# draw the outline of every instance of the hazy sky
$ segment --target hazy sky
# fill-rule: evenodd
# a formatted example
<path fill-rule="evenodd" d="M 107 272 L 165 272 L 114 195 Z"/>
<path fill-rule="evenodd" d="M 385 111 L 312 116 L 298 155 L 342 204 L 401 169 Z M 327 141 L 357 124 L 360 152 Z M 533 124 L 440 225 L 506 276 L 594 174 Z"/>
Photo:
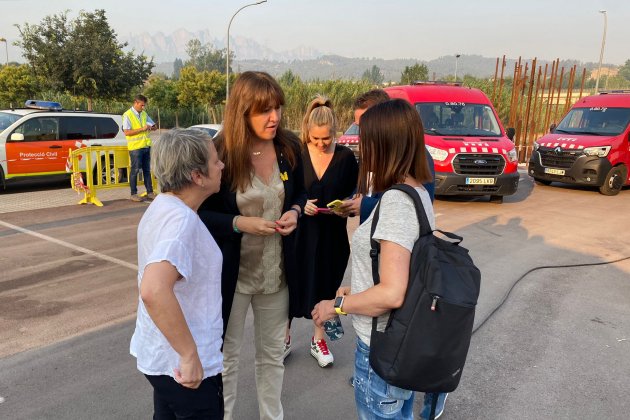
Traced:
<path fill-rule="evenodd" d="M 425 60 L 453 54 L 478 54 L 489 57 L 499 56 L 550 59 L 559 58 L 598 62 L 604 26 L 604 17 L 598 10 L 607 9 L 608 25 L 604 63 L 622 64 L 630 58 L 630 0 L 333 0 L 269 0 L 261 5 L 246 8 L 237 15 L 231 26 L 230 35 L 248 37 L 277 51 L 292 49 L 301 46 L 313 47 L 320 51 L 349 57 L 414 58 Z M 0 0 L 0 35 L 11 42 L 19 37 L 14 24 L 39 23 L 44 16 L 69 9 L 74 17 L 79 10 L 105 9 L 111 25 L 121 38 L 146 31 L 152 33 L 160 31 L 168 34 L 181 27 L 191 31 L 207 29 L 214 37 L 224 38 L 229 20 L 233 13 L 253 0 L 156 0 L 137 2 L 118 0 Z M 9 44 L 9 59 L 16 59 L 18 49 Z M 4 57 L 4 45 L 0 43 L 0 58 Z"/>

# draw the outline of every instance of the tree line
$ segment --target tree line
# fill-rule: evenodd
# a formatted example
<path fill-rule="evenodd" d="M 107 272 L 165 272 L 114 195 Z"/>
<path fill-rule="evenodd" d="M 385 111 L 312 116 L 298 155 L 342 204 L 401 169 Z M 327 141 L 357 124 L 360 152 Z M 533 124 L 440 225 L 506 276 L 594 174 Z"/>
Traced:
<path fill-rule="evenodd" d="M 127 44 L 118 41 L 116 33 L 110 28 L 104 9 L 91 12 L 81 11 L 75 19 L 69 19 L 67 12 L 45 17 L 40 23 L 17 25 L 22 39 L 15 44 L 23 49 L 27 64 L 11 63 L 0 68 L 0 107 L 21 106 L 25 100 L 34 98 L 61 102 L 64 108 L 120 113 L 127 109 L 134 95 L 141 92 L 149 98 L 148 110 L 163 128 L 209 122 L 221 122 L 226 92 L 225 64 L 227 51 L 196 40 L 189 41 L 186 50 L 188 60 L 175 59 L 173 77 L 150 73 L 154 67 L 153 60 L 143 55 L 123 51 Z M 365 71 L 360 79 L 314 80 L 305 81 L 289 70 L 277 78 L 284 90 L 286 102 L 283 112 L 286 127 L 298 130 L 307 103 L 318 93 L 331 98 L 339 120 L 339 130 L 343 130 L 352 122 L 352 104 L 355 97 L 368 90 L 383 86 L 384 78 L 380 69 L 375 65 Z M 416 63 L 403 69 L 398 83 L 403 84 L 429 79 L 429 70 L 425 64 Z M 630 59 L 615 77 L 600 79 L 600 85 L 612 89 L 630 87 Z M 509 113 L 511 78 L 506 77 L 504 92 L 495 104 L 503 121 Z M 465 75 L 461 80 L 464 85 L 478 88 L 491 95 L 493 84 L 492 80 Z M 230 68 L 230 83 L 237 77 Z M 585 87 L 589 88 L 595 81 L 588 81 Z M 231 51 L 230 61 L 234 62 L 234 55 Z"/>

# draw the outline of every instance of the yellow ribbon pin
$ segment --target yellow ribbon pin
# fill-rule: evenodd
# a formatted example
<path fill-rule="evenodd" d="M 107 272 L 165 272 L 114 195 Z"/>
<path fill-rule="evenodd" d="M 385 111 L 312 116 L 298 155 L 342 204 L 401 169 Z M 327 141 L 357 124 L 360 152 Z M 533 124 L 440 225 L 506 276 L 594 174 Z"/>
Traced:
<path fill-rule="evenodd" d="M 280 177 L 282 181 L 287 181 L 288 179 L 288 175 L 286 171 L 282 173 L 280 173 Z"/>

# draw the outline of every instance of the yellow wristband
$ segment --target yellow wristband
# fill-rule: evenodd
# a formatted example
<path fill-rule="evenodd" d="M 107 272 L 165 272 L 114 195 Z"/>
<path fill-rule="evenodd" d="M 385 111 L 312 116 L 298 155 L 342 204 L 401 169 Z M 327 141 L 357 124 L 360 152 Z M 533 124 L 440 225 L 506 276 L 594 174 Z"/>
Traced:
<path fill-rule="evenodd" d="M 342 306 L 343 306 L 344 298 L 346 297 L 342 296 L 336 297 L 334 305 L 335 312 L 339 315 L 347 315 L 347 313 L 343 311 Z"/>

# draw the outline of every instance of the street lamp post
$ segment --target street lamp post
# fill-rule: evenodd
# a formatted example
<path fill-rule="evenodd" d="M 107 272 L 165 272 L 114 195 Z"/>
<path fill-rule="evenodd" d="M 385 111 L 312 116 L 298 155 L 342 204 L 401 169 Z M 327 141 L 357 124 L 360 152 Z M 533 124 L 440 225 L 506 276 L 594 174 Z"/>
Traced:
<path fill-rule="evenodd" d="M 4 42 L 5 44 L 6 60 L 6 64 L 8 67 L 8 43 L 6 38 L 2 37 L 0 37 L 0 42 Z"/>
<path fill-rule="evenodd" d="M 460 54 L 456 54 L 455 57 L 456 57 L 455 70 L 455 82 L 457 82 L 458 65 L 458 60 L 461 55 Z"/>
<path fill-rule="evenodd" d="M 229 22 L 227 32 L 227 43 L 226 66 L 226 105 L 229 95 L 229 68 L 230 46 L 230 30 L 231 24 L 236 15 L 242 10 L 248 7 L 258 5 L 267 2 L 267 0 L 262 0 L 257 2 L 245 5 L 238 9 L 232 16 Z"/>
<path fill-rule="evenodd" d="M 602 13 L 604 17 L 604 28 L 601 48 L 599 62 L 597 77 L 596 79 L 595 92 L 596 94 L 598 91 L 599 83 L 604 52 L 605 46 L 607 27 L 607 11 L 605 10 L 599 10 L 599 13 Z"/>

